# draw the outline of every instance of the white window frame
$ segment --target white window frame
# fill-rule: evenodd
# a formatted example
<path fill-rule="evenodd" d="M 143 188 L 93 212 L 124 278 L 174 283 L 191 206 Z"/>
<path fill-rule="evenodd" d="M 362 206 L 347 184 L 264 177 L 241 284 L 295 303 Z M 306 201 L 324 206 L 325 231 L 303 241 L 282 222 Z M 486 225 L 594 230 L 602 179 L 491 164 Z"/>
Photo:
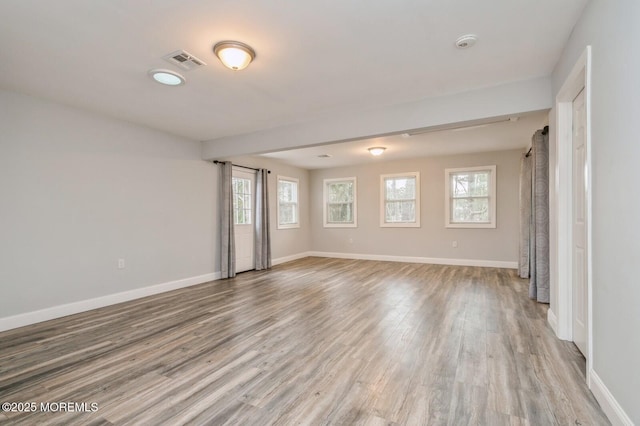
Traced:
<path fill-rule="evenodd" d="M 299 202 L 300 190 L 299 179 L 295 178 L 278 175 L 277 180 L 277 229 L 289 229 L 300 228 Z M 296 186 L 296 199 L 294 203 L 295 208 L 295 212 L 296 222 L 294 223 L 281 224 L 281 211 L 280 188 L 280 182 L 283 181 L 289 183 L 294 183 Z"/>
<path fill-rule="evenodd" d="M 323 223 L 325 228 L 353 228 L 357 227 L 357 181 L 356 177 L 347 177 L 343 178 L 323 179 Z M 341 183 L 343 182 L 353 182 L 353 223 L 328 223 L 328 193 L 327 188 L 330 183 Z"/>
<path fill-rule="evenodd" d="M 406 173 L 388 174 L 380 175 L 380 227 L 420 227 L 420 176 L 419 172 L 404 172 Z M 416 183 L 415 190 L 416 191 L 414 200 L 415 204 L 415 216 L 414 221 L 408 222 L 386 222 L 386 205 L 387 201 L 386 192 L 386 180 L 390 178 L 414 178 Z"/>
<path fill-rule="evenodd" d="M 488 166 L 470 167 L 445 169 L 445 228 L 496 228 L 497 204 L 497 194 L 496 187 L 497 177 L 495 164 Z M 483 171 L 489 172 L 490 183 L 489 184 L 489 222 L 484 223 L 468 222 L 451 222 L 451 204 L 452 200 L 451 187 L 451 175 L 454 174 L 468 172 L 480 172 Z"/>

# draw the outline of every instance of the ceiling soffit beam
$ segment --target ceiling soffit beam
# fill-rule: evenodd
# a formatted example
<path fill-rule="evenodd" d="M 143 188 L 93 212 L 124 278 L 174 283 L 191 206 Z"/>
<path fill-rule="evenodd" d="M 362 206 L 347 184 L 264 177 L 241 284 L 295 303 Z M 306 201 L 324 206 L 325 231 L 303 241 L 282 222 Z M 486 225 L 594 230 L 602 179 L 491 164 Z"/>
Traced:
<path fill-rule="evenodd" d="M 257 154 L 347 141 L 402 133 L 414 130 L 423 130 L 433 127 L 449 126 L 453 123 L 463 123 L 550 109 L 553 101 L 550 77 L 544 77 L 449 95 L 423 99 L 419 101 L 348 113 L 326 116 L 322 119 L 245 134 L 226 137 L 202 142 L 202 159 L 209 160 L 241 155 Z"/>

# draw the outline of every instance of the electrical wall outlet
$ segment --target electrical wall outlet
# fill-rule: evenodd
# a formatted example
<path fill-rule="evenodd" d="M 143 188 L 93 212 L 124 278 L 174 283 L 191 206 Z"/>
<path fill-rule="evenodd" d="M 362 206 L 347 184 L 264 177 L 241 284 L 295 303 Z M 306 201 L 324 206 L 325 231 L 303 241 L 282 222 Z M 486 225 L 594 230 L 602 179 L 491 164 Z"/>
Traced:
<path fill-rule="evenodd" d="M 457 248 L 458 246 L 458 242 L 456 241 L 452 241 L 452 246 L 453 248 Z"/>
<path fill-rule="evenodd" d="M 125 259 L 118 259 L 117 263 L 118 265 L 118 269 L 124 269 L 125 267 Z"/>

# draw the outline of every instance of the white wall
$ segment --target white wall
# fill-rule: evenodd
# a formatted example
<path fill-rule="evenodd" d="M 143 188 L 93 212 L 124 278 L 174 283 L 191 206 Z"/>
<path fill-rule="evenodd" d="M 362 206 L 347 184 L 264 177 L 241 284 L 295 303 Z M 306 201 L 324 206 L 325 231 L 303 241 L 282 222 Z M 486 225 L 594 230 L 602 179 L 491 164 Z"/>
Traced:
<path fill-rule="evenodd" d="M 638 118 L 640 114 L 640 54 L 636 43 L 640 40 L 640 3 L 636 0 L 591 0 L 573 32 L 560 61 L 553 73 L 554 94 L 558 91 L 573 66 L 588 45 L 592 45 L 592 109 L 591 120 L 593 203 L 592 217 L 593 247 L 593 370 L 633 422 L 640 425 L 640 372 L 637 367 L 640 356 L 640 289 L 638 274 L 638 261 L 640 257 L 640 198 L 638 194 L 640 147 Z"/>
<path fill-rule="evenodd" d="M 182 279 L 213 273 L 218 270 L 217 239 L 217 211 L 214 199 L 218 185 L 215 165 L 201 160 L 201 144 L 153 130 L 11 92 L 0 91 L 0 319 L 28 312 Z M 117 258 L 125 258 L 126 269 L 117 269 Z"/>
<path fill-rule="evenodd" d="M 309 171 L 304 169 L 284 164 L 277 161 L 262 157 L 233 157 L 226 159 L 236 164 L 257 168 L 265 168 L 270 170 L 269 181 L 270 226 L 273 260 L 277 262 L 294 258 L 307 253 L 311 248 L 310 224 L 309 219 L 310 205 L 309 182 Z M 299 179 L 299 203 L 300 227 L 289 229 L 277 229 L 277 175 Z"/>
<path fill-rule="evenodd" d="M 429 157 L 340 168 L 316 170 L 311 171 L 311 204 L 312 246 L 314 251 L 340 253 L 486 261 L 495 263 L 506 262 L 516 266 L 518 257 L 519 214 L 518 195 L 521 150 L 437 157 Z M 445 168 L 497 165 L 497 229 L 445 229 Z M 421 182 L 421 228 L 383 228 L 379 227 L 380 195 L 380 174 L 420 171 Z M 322 211 L 323 203 L 323 179 L 346 177 L 357 176 L 358 216 L 358 228 L 324 228 Z M 454 240 L 458 242 L 458 248 L 451 247 Z"/>

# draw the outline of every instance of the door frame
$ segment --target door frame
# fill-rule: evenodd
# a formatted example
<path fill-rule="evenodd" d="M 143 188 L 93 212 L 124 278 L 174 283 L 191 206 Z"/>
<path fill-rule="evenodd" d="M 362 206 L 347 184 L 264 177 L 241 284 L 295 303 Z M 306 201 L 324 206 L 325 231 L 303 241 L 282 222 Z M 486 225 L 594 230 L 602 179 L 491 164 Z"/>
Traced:
<path fill-rule="evenodd" d="M 591 109 L 591 46 L 587 46 L 563 84 L 556 98 L 555 105 L 555 113 L 556 127 L 555 160 L 551 165 L 553 179 L 550 190 L 553 195 L 552 226 L 551 280 L 552 292 L 551 306 L 548 312 L 548 322 L 560 339 L 573 341 L 573 234 L 572 225 L 573 203 L 573 184 L 572 179 L 573 157 L 572 127 L 573 121 L 573 101 L 581 91 L 585 90 L 586 174 L 587 266 L 587 329 L 586 378 L 587 386 L 591 386 L 591 374 L 593 362 L 592 326 L 592 208 Z"/>

